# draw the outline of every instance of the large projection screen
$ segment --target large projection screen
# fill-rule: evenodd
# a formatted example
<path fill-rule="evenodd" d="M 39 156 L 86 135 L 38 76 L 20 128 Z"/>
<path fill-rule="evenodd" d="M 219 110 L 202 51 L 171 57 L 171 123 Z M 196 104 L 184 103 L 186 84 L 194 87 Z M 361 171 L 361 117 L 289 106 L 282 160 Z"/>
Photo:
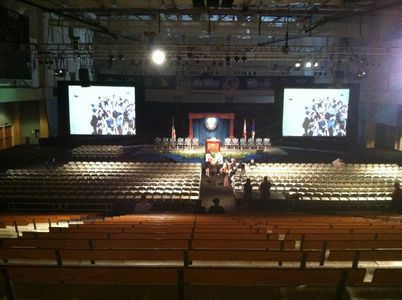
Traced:
<path fill-rule="evenodd" d="M 284 88 L 282 128 L 282 135 L 286 137 L 343 137 L 347 136 L 347 127 L 350 89 L 344 88 L 338 89 L 330 88 Z"/>
<path fill-rule="evenodd" d="M 135 135 L 136 133 L 135 93 L 135 87 L 121 86 L 96 86 L 84 87 L 77 85 L 69 85 L 68 90 L 69 116 L 69 126 L 71 135 Z"/>

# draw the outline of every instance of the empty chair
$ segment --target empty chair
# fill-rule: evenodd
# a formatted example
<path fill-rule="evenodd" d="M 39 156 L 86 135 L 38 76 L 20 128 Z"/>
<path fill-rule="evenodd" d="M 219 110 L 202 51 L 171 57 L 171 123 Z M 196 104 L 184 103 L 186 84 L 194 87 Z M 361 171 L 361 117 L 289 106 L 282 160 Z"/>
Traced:
<path fill-rule="evenodd" d="M 247 148 L 247 140 L 245 138 L 241 138 L 240 141 L 240 149 L 244 149 Z"/>
<path fill-rule="evenodd" d="M 225 150 L 226 149 L 231 148 L 231 139 L 229 138 L 225 138 L 224 143 Z"/>
<path fill-rule="evenodd" d="M 154 141 L 154 145 L 155 149 L 161 148 L 162 144 L 161 146 L 162 141 L 160 137 L 155 137 Z"/>
<path fill-rule="evenodd" d="M 191 149 L 192 147 L 192 142 L 191 138 L 187 137 L 186 139 L 185 137 L 184 143 L 184 147 L 188 149 Z"/>
<path fill-rule="evenodd" d="M 256 148 L 255 141 L 253 138 L 249 138 L 247 142 L 249 149 L 253 149 Z"/>
<path fill-rule="evenodd" d="M 262 138 L 257 138 L 255 141 L 255 146 L 257 150 L 262 149 L 264 148 L 263 143 L 263 142 Z"/>
<path fill-rule="evenodd" d="M 177 148 L 184 148 L 184 138 L 181 137 L 177 139 L 177 145 L 176 143 Z"/>
<path fill-rule="evenodd" d="M 168 148 L 169 146 L 169 139 L 167 137 L 163 137 L 162 140 L 162 148 Z"/>
<path fill-rule="evenodd" d="M 271 143 L 270 138 L 264 138 L 263 141 L 264 150 L 266 150 L 267 147 L 271 146 Z"/>
<path fill-rule="evenodd" d="M 192 147 L 197 146 L 199 146 L 199 139 L 195 137 L 194 139 L 193 137 L 192 143 Z"/>
<path fill-rule="evenodd" d="M 177 139 L 175 138 L 170 138 L 169 141 L 169 148 L 176 148 L 177 143 Z"/>
<path fill-rule="evenodd" d="M 239 142 L 238 138 L 233 138 L 232 141 L 232 148 L 235 149 L 239 148 Z"/>

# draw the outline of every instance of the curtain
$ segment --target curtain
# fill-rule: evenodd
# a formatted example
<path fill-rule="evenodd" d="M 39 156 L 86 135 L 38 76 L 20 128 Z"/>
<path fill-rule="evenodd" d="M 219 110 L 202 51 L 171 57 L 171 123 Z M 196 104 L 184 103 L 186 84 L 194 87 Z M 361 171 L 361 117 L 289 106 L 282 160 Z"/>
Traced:
<path fill-rule="evenodd" d="M 218 124 L 215 130 L 211 131 L 205 128 L 205 119 L 193 119 L 193 136 L 199 139 L 200 146 L 205 144 L 205 140 L 209 138 L 213 138 L 213 137 L 221 140 L 221 144 L 223 144 L 225 138 L 229 137 L 230 133 L 230 120 L 226 119 L 219 119 L 218 117 Z"/>

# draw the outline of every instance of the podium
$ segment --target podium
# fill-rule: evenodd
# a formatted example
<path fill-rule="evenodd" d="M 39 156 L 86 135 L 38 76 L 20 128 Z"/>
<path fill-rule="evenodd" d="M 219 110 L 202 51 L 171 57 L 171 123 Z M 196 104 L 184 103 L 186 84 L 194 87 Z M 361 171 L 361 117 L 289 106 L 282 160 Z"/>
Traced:
<path fill-rule="evenodd" d="M 213 153 L 220 152 L 221 141 L 220 140 L 215 138 L 210 138 L 212 139 L 206 139 L 205 146 L 205 151 Z"/>

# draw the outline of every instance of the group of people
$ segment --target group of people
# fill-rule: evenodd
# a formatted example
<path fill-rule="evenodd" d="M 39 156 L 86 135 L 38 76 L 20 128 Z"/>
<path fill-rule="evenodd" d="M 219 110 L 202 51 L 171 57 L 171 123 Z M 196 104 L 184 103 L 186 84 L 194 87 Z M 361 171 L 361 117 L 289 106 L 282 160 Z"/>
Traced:
<path fill-rule="evenodd" d="M 223 214 L 225 211 L 223 206 L 221 205 L 220 204 L 220 200 L 219 198 L 215 198 L 212 200 L 213 204 L 213 205 L 209 207 L 208 212 L 210 214 Z M 202 214 L 207 212 L 206 208 L 201 204 L 201 200 L 197 201 L 193 209 L 193 212 L 197 214 Z"/>
<path fill-rule="evenodd" d="M 207 151 L 205 161 L 205 174 L 208 176 L 214 176 L 219 175 L 223 177 L 223 186 L 228 187 L 230 186 L 233 177 L 236 173 L 245 174 L 245 165 L 242 161 L 238 161 L 234 158 L 228 159 L 224 159 L 222 153 L 218 152 L 214 154 Z M 255 165 L 254 160 L 251 160 L 250 165 Z"/>
<path fill-rule="evenodd" d="M 266 176 L 265 176 L 259 186 L 260 197 L 258 198 L 253 198 L 252 195 L 253 188 L 251 183 L 251 179 L 247 178 L 245 183 L 243 186 L 244 197 L 243 197 L 246 202 L 247 203 L 251 204 L 254 208 L 258 209 L 265 208 L 269 202 L 265 202 L 271 199 L 271 190 L 272 184 L 268 177 Z"/>
<path fill-rule="evenodd" d="M 135 111 L 135 105 L 126 99 L 112 95 L 112 97 L 103 97 L 99 96 L 96 102 L 91 104 L 92 116 L 90 123 L 93 129 L 93 135 L 135 135 L 136 131 L 135 120 L 136 120 Z"/>
<path fill-rule="evenodd" d="M 348 106 L 341 101 L 327 97 L 326 99 L 312 99 L 312 106 L 305 106 L 305 117 L 302 126 L 304 130 L 304 136 L 346 136 L 347 121 L 348 113 Z"/>

